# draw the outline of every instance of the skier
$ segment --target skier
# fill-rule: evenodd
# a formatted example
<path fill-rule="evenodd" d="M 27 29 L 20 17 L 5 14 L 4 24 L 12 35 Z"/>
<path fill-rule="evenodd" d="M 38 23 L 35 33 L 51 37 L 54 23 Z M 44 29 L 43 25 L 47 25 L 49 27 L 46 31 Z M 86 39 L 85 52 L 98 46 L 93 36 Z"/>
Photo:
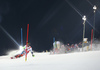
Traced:
<path fill-rule="evenodd" d="M 23 50 L 21 54 L 18 54 L 13 57 L 11 57 L 11 59 L 18 58 L 24 56 L 24 55 L 29 53 L 30 50 L 31 53 L 33 58 L 34 56 L 32 49 L 32 48 L 28 42 L 27 47 L 26 49 L 26 44 L 23 48 Z M 26 51 L 27 48 L 27 53 Z"/>

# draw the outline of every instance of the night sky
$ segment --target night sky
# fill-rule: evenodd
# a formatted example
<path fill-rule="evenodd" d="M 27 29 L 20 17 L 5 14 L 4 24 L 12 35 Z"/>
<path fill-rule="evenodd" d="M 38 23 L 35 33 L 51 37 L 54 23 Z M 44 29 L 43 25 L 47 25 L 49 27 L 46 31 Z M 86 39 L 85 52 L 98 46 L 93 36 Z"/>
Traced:
<path fill-rule="evenodd" d="M 83 27 L 83 22 L 82 18 L 85 14 L 87 18 L 86 27 L 85 37 L 87 37 L 89 41 L 91 38 L 91 29 L 92 29 L 91 25 L 93 26 L 94 19 L 93 6 L 96 5 L 98 9 L 97 9 L 95 17 L 95 38 L 99 39 L 100 37 L 100 0 L 0 0 L 0 55 L 5 54 L 8 50 L 17 49 L 18 47 L 18 46 L 7 34 L 8 32 L 12 38 L 20 45 L 21 43 L 21 27 L 23 30 L 23 38 L 24 46 L 26 43 L 26 38 L 27 28 L 27 24 L 29 24 L 29 44 L 30 42 L 33 49 L 33 50 L 37 51 L 41 51 L 48 50 L 52 49 L 53 39 L 54 36 L 55 38 L 55 39 L 60 41 L 64 43 L 65 44 L 70 43 L 70 44 L 74 43 L 78 43 L 82 41 Z M 5 29 L 7 33 L 4 32 Z"/>

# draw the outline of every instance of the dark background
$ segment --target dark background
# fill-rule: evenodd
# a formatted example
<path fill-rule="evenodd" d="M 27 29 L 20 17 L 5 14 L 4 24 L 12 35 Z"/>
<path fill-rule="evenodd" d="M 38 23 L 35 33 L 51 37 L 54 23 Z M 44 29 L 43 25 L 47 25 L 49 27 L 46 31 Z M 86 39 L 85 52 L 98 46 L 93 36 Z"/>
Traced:
<path fill-rule="evenodd" d="M 48 50 L 52 49 L 53 39 L 54 36 L 56 38 L 54 39 L 61 41 L 65 44 L 70 43 L 70 44 L 74 43 L 78 43 L 82 41 L 83 26 L 82 22 L 83 24 L 82 16 L 85 15 L 87 16 L 87 21 L 88 19 L 89 23 L 86 22 L 86 28 L 85 37 L 87 37 L 89 41 L 91 38 L 91 32 L 92 26 L 91 28 L 90 23 L 93 27 L 94 18 L 93 7 L 95 4 L 98 8 L 98 10 L 96 11 L 95 29 L 96 27 L 95 34 L 95 38 L 99 39 L 100 35 L 100 0 L 0 0 L 0 38 L 0 55 L 2 55 L 6 54 L 7 51 L 15 49 L 18 49 L 18 45 L 10 38 L 13 37 L 13 38 L 20 46 L 21 42 L 21 28 L 23 28 L 23 36 L 24 46 L 26 43 L 26 39 L 27 25 L 28 23 L 30 27 L 29 30 L 29 42 L 30 42 L 33 49 L 33 50 L 41 52 L 40 51 Z M 8 32 L 6 33 L 5 33 L 2 27 Z M 8 36 L 7 33 L 9 33 L 11 37 Z"/>

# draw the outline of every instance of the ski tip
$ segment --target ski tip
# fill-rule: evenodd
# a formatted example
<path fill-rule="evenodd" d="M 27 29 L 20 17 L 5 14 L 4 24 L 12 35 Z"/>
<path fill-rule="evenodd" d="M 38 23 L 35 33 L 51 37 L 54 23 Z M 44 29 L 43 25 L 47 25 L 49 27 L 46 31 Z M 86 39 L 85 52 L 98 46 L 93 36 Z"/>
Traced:
<path fill-rule="evenodd" d="M 13 57 L 9 57 L 12 59 L 13 59 Z"/>
<path fill-rule="evenodd" d="M 17 59 L 17 57 L 9 57 L 12 59 Z"/>

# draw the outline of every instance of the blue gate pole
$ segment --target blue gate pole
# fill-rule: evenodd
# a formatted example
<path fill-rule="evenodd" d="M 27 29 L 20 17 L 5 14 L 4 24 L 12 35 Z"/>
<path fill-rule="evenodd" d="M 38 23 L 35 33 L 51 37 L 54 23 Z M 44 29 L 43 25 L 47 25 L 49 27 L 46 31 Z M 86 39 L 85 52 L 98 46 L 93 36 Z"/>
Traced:
<path fill-rule="evenodd" d="M 23 38 L 22 27 L 21 30 L 21 46 L 23 46 Z"/>
<path fill-rule="evenodd" d="M 55 36 L 53 39 L 53 43 L 54 55 L 55 53 L 55 43 L 56 45 L 55 40 Z"/>

